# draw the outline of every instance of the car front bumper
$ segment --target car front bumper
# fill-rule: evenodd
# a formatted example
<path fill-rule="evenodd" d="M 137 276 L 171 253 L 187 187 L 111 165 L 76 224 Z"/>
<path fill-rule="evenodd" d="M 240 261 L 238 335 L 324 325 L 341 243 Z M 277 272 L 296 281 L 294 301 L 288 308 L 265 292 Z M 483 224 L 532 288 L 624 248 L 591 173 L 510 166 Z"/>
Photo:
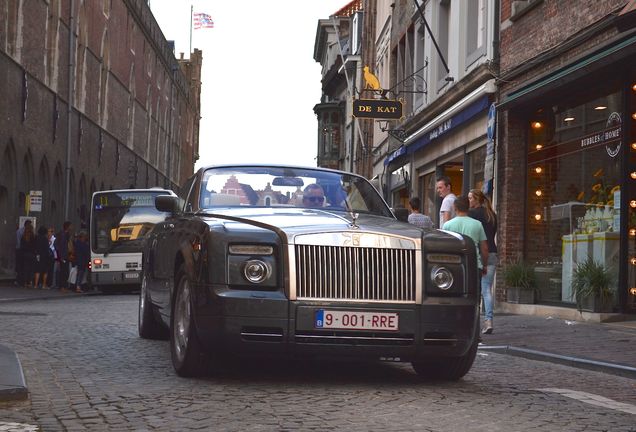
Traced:
<path fill-rule="evenodd" d="M 200 287 L 195 307 L 195 321 L 198 335 L 205 348 L 216 353 L 228 353 L 250 356 L 284 355 L 320 357 L 342 359 L 384 359 L 406 361 L 417 361 L 432 357 L 455 357 L 464 355 L 473 344 L 479 320 L 476 300 L 465 298 L 446 299 L 442 302 L 436 299 L 425 299 L 422 305 L 406 304 L 317 301 L 290 301 L 280 292 L 230 290 L 225 286 Z M 323 329 L 316 327 L 316 312 L 321 309 L 336 311 L 395 313 L 400 317 L 397 331 Z"/>

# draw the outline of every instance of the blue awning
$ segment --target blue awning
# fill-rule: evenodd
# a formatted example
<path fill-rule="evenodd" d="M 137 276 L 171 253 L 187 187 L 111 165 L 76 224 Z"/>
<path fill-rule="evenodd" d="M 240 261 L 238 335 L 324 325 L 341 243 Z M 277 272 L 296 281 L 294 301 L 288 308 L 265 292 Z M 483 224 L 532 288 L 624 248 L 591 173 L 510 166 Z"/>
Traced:
<path fill-rule="evenodd" d="M 484 95 L 479 99 L 469 105 L 457 114 L 434 125 L 420 137 L 411 144 L 407 146 L 403 146 L 392 153 L 384 160 L 384 165 L 388 165 L 397 159 L 408 154 L 412 154 L 420 150 L 431 143 L 466 123 L 479 114 L 488 112 L 490 104 L 488 95 Z M 486 124 L 484 124 L 484 134 L 486 131 Z"/>

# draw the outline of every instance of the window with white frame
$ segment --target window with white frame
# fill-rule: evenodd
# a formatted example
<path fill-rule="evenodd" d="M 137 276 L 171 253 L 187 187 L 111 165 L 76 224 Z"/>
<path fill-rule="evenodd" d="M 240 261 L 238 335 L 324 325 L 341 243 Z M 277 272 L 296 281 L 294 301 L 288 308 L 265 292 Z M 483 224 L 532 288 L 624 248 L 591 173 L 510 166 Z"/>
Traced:
<path fill-rule="evenodd" d="M 427 61 L 425 54 L 425 40 L 426 32 L 424 24 L 420 22 L 415 33 L 414 75 L 413 79 L 415 90 L 413 101 L 413 107 L 414 111 L 425 104 L 427 87 L 426 79 Z"/>
<path fill-rule="evenodd" d="M 437 14 L 437 33 L 436 37 L 440 52 L 436 57 L 438 89 L 440 89 L 447 83 L 445 79 L 447 77 L 448 73 L 444 62 L 448 59 L 449 45 L 449 36 L 451 12 L 451 0 L 439 0 Z M 471 3 L 476 0 L 472 0 L 467 3 Z M 442 56 L 444 60 L 439 57 Z"/>
<path fill-rule="evenodd" d="M 471 0 L 466 3 L 466 64 L 466 68 L 470 67 L 475 61 L 486 54 L 487 22 L 487 0 Z"/>

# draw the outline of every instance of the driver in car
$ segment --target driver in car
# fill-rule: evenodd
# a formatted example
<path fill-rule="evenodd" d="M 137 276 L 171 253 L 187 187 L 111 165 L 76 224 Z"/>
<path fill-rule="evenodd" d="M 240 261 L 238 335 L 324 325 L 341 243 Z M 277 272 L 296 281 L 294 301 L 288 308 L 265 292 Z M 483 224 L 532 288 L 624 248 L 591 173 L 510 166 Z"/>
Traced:
<path fill-rule="evenodd" d="M 324 206 L 325 198 L 324 192 L 321 186 L 317 184 L 313 183 L 306 186 L 303 192 L 303 197 L 302 201 L 304 207 L 315 208 L 320 208 Z"/>

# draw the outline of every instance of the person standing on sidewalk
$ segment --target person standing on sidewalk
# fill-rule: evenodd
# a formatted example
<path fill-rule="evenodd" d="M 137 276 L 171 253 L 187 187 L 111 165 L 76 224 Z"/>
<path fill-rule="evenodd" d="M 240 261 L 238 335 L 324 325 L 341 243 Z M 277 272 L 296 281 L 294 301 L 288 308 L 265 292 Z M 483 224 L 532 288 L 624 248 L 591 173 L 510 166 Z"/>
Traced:
<path fill-rule="evenodd" d="M 35 269 L 36 259 L 36 242 L 34 230 L 32 224 L 26 225 L 25 223 L 25 229 L 20 242 L 20 251 L 22 258 L 22 273 L 23 271 L 22 283 L 25 288 L 32 286 Z"/>
<path fill-rule="evenodd" d="M 57 251 L 55 247 L 55 231 L 52 226 L 47 229 L 47 236 L 52 257 L 53 258 L 50 264 L 48 271 L 48 275 L 49 287 L 53 289 L 57 289 L 57 275 L 59 272 L 59 259 Z"/>
<path fill-rule="evenodd" d="M 16 233 L 15 261 L 15 267 L 16 277 L 15 284 L 18 286 L 23 286 L 25 282 L 24 277 L 24 266 L 22 253 L 21 248 L 21 240 L 25 230 L 27 226 L 32 226 L 32 221 L 29 219 L 25 220 L 23 227 L 18 226 Z"/>
<path fill-rule="evenodd" d="M 439 227 L 442 228 L 445 222 L 449 221 L 455 216 L 454 203 L 456 196 L 451 190 L 451 181 L 449 177 L 445 176 L 437 177 L 436 190 L 439 196 L 443 199 L 442 202 L 439 213 Z"/>
<path fill-rule="evenodd" d="M 60 269 L 57 284 L 61 291 L 67 291 L 70 264 L 69 263 L 69 251 L 72 254 L 73 241 L 72 234 L 73 225 L 70 221 L 64 221 L 62 230 L 56 235 L 55 246 L 58 252 L 60 261 Z"/>
<path fill-rule="evenodd" d="M 40 280 L 42 284 L 41 289 L 50 289 L 47 285 L 47 277 L 49 268 L 53 259 L 49 245 L 49 242 L 47 234 L 48 230 L 46 226 L 42 225 L 38 230 L 36 238 L 36 253 L 34 279 L 34 288 L 39 288 Z"/>
<path fill-rule="evenodd" d="M 80 231 L 74 243 L 74 248 L 75 260 L 72 266 L 76 267 L 76 277 L 74 285 L 75 292 L 80 293 L 84 292 L 86 289 L 85 282 L 87 275 L 90 258 L 90 249 L 88 241 L 88 235 L 86 231 Z"/>
<path fill-rule="evenodd" d="M 471 189 L 468 194 L 469 206 L 470 204 L 469 216 L 481 222 L 487 237 L 488 251 L 488 261 L 486 264 L 486 271 L 481 280 L 481 292 L 484 304 L 484 326 L 482 330 L 482 334 L 491 334 L 493 331 L 493 297 L 491 292 L 497 264 L 497 248 L 495 240 L 497 229 L 497 216 L 487 196 L 480 189 Z"/>
<path fill-rule="evenodd" d="M 418 227 L 426 229 L 432 229 L 433 225 L 432 220 L 428 216 L 421 213 L 420 210 L 420 199 L 417 197 L 412 197 L 409 201 L 409 205 L 411 209 L 411 212 L 408 217 L 408 222 Z"/>

